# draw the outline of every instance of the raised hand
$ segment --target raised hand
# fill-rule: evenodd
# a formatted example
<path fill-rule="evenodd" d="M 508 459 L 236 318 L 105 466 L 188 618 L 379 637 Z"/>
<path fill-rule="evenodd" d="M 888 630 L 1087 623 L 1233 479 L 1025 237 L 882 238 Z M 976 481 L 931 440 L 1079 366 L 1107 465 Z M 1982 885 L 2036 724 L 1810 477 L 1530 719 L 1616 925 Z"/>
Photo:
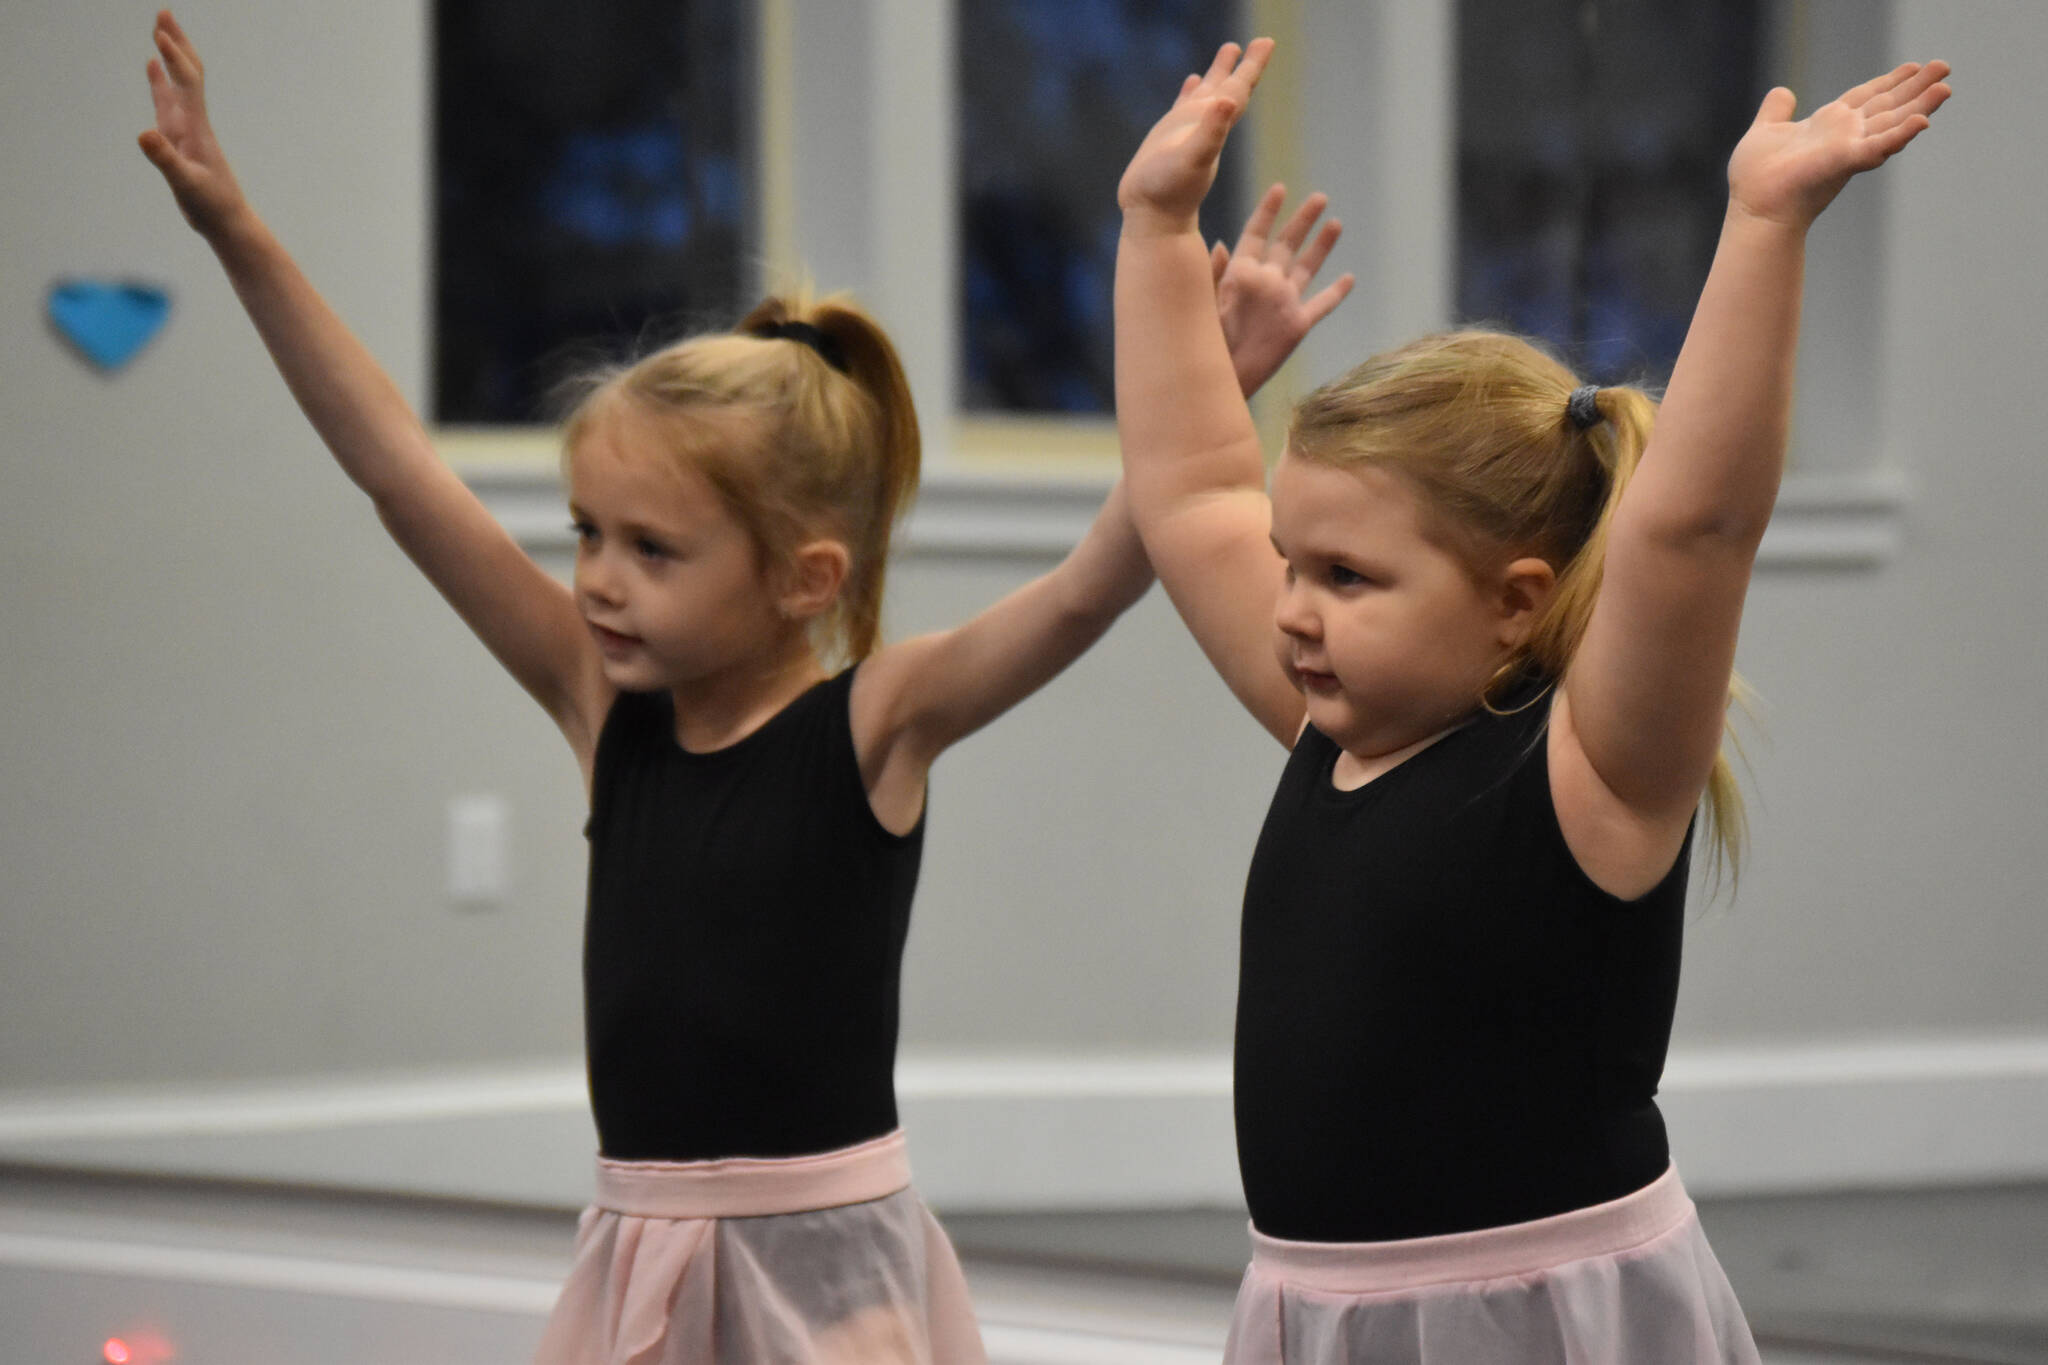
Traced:
<path fill-rule="evenodd" d="M 1809 226 L 1855 174 L 1876 168 L 1929 126 L 1929 116 L 1950 97 L 1947 62 L 1908 63 L 1851 90 L 1803 120 L 1793 121 L 1797 97 L 1783 86 L 1772 90 L 1765 98 L 1754 123 L 1736 147 L 1729 164 L 1731 206 L 1754 217 L 1799 228 Z"/>
<path fill-rule="evenodd" d="M 1248 218 L 1234 251 L 1217 242 L 1212 253 L 1218 312 L 1242 392 L 1247 398 L 1269 379 L 1311 329 L 1340 304 L 1356 282 L 1348 272 L 1310 298 L 1304 295 L 1341 234 L 1341 223 L 1332 217 L 1309 239 L 1329 200 L 1318 191 L 1303 201 L 1276 234 L 1273 229 L 1285 196 L 1285 187 L 1276 183 L 1266 191 Z"/>
<path fill-rule="evenodd" d="M 1142 225 L 1173 233 L 1191 228 L 1200 204 L 1214 179 L 1220 154 L 1228 134 L 1242 113 L 1271 53 L 1273 40 L 1260 38 L 1241 51 L 1236 43 L 1223 44 L 1206 74 L 1188 76 L 1173 106 L 1146 135 L 1119 183 L 1118 200 L 1126 215 L 1126 226 Z"/>
<path fill-rule="evenodd" d="M 158 13 L 153 38 L 161 59 L 151 58 L 146 69 L 156 112 L 156 127 L 142 132 L 137 140 L 142 151 L 164 176 L 189 224 L 209 237 L 230 222 L 246 203 L 212 130 L 205 108 L 203 67 L 194 46 L 168 9 Z"/>

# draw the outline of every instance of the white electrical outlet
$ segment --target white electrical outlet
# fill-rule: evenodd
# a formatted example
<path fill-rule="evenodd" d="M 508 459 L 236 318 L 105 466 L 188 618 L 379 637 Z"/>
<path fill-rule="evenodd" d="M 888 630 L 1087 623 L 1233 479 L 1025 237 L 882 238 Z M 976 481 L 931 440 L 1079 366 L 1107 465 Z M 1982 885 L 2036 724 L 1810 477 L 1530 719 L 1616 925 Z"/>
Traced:
<path fill-rule="evenodd" d="M 495 906 L 506 898 L 509 881 L 509 802 L 497 795 L 477 794 L 455 797 L 448 805 L 447 895 L 455 904 L 476 908 Z"/>

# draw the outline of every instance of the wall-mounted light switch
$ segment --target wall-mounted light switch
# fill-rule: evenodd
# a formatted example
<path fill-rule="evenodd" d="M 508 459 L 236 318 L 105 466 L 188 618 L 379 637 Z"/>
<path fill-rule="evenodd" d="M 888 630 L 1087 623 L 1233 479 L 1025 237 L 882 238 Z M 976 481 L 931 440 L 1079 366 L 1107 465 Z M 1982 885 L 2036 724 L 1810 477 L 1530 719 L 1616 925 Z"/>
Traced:
<path fill-rule="evenodd" d="M 455 797 L 448 806 L 447 896 L 461 907 L 484 908 L 502 903 L 509 889 L 509 803 L 500 796 L 486 794 Z"/>

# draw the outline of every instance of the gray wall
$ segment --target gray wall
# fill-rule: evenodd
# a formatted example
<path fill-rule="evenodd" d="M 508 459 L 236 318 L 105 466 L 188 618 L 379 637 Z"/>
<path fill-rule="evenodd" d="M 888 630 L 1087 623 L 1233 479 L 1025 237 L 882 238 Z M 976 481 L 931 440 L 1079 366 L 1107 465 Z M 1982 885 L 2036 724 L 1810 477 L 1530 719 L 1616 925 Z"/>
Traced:
<path fill-rule="evenodd" d="M 213 263 L 131 141 L 146 122 L 147 7 L 96 0 L 21 0 L 0 19 L 0 299 L 0 694 L 0 1089 L 299 1075 L 575 1054 L 582 800 L 564 745 L 397 553 L 298 417 Z M 1905 5 L 1887 56 L 1948 54 L 1961 92 L 1924 144 L 1884 175 L 1878 232 L 1882 328 L 1869 338 L 1881 408 L 1869 463 L 1913 476 L 1903 553 L 1880 569 L 1766 572 L 1753 592 L 1739 663 L 1768 704 L 1753 756 L 1755 843 L 1739 901 L 1694 926 L 1679 1039 L 1773 1045 L 1945 1032 L 2048 1034 L 2048 916 L 2043 916 L 2041 598 L 2028 567 L 2048 498 L 2038 337 L 2048 298 L 2037 251 L 2048 195 L 2027 105 L 2048 12 L 2017 0 Z M 946 759 L 935 776 L 930 848 L 906 979 L 907 1048 L 1215 1051 L 1228 1046 L 1237 890 L 1280 751 L 1236 713 L 1156 594 L 1070 675 Z M 252 196 L 322 287 L 412 393 L 424 373 L 423 17 L 414 0 L 321 9 L 214 0 L 183 15 L 209 58 L 218 125 Z M 102 380 L 65 357 L 40 322 L 45 284 L 72 273 L 133 274 L 169 283 L 178 308 L 168 330 L 128 372 Z M 446 801 L 466 792 L 504 793 L 515 814 L 515 894 L 497 911 L 455 911 L 439 895 Z M 1030 560 L 911 556 L 898 569 L 891 612 L 897 632 L 954 621 L 1042 566 Z"/>

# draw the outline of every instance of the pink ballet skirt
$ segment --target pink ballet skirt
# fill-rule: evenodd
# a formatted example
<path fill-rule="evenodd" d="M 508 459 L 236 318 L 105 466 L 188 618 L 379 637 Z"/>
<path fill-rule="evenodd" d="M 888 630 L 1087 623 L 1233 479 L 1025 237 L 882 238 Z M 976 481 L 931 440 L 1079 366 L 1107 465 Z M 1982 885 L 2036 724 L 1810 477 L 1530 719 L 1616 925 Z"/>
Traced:
<path fill-rule="evenodd" d="M 597 1199 L 581 1216 L 572 1267 L 542 1338 L 535 1365 L 986 1365 L 987 1359 L 957 1259 L 942 1229 L 912 1188 L 903 1135 L 897 1132 L 855 1146 L 806 1157 L 673 1163 L 598 1161 Z"/>
<path fill-rule="evenodd" d="M 1241 1287 L 1225 1352 L 1228 1365 L 1759 1365 L 1750 1331 L 1674 1168 L 1650 1185 L 1620 1199 L 1544 1219 L 1466 1233 L 1374 1243 L 1305 1243 L 1269 1238 L 1253 1230 L 1254 1255 Z"/>

